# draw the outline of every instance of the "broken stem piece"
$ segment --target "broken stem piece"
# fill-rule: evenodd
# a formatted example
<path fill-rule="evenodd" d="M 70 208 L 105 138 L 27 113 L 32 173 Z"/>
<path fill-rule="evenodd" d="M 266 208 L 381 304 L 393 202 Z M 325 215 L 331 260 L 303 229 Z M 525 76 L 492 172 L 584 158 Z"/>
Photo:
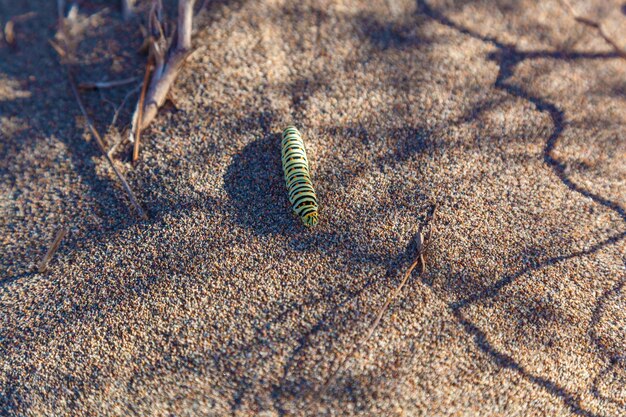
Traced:
<path fill-rule="evenodd" d="M 178 22 L 178 42 L 177 49 L 180 51 L 185 51 L 191 49 L 192 22 L 193 16 L 193 7 L 196 0 L 179 0 L 178 15 L 179 13 Z"/>
<path fill-rule="evenodd" d="M 100 89 L 113 88 L 133 83 L 137 78 L 135 77 L 128 78 L 119 80 L 106 81 L 94 82 L 90 82 L 80 83 L 78 87 L 83 90 L 88 89 Z"/>
<path fill-rule="evenodd" d="M 146 98 L 142 124 L 142 128 L 146 128 L 156 116 L 159 108 L 165 103 L 168 93 L 174 82 L 182 66 L 188 55 L 188 51 L 176 51 L 168 60 L 161 77 L 151 86 Z"/>
<path fill-rule="evenodd" d="M 135 136 L 135 140 L 133 146 L 132 162 L 135 163 L 138 159 L 141 133 L 143 124 L 143 111 L 145 99 L 149 78 L 151 72 L 152 66 L 152 61 L 149 57 L 146 67 L 143 81 L 142 88 L 139 100 L 137 123 Z"/>
<path fill-rule="evenodd" d="M 53 242 L 46 253 L 44 257 L 41 261 L 38 266 L 38 273 L 44 273 L 47 269 L 48 265 L 54 254 L 58 249 L 61 243 L 68 231 L 67 227 L 62 227 L 64 228 L 59 229 L 57 233 Z"/>

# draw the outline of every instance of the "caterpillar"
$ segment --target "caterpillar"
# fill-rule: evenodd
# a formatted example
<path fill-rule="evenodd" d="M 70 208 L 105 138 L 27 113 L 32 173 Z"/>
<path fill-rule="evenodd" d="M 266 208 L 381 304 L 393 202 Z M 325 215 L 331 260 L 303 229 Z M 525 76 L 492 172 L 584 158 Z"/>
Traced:
<path fill-rule="evenodd" d="M 300 132 L 294 126 L 289 126 L 282 133 L 281 149 L 282 165 L 290 202 L 294 211 L 302 220 L 305 226 L 309 227 L 317 225 L 318 221 L 318 201 L 310 177 L 308 160 Z"/>

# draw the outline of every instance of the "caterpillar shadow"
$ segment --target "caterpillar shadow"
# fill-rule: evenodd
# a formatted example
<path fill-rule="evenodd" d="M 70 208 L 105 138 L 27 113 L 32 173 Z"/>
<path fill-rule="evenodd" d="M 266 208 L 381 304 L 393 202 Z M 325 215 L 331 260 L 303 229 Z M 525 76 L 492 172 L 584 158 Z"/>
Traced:
<path fill-rule="evenodd" d="M 224 187 L 230 198 L 236 221 L 241 227 L 253 230 L 255 234 L 260 235 L 287 234 L 296 232 L 295 226 L 299 226 L 297 219 L 293 216 L 288 215 L 291 211 L 286 197 L 285 186 L 282 176 L 280 154 L 280 133 L 269 133 L 259 139 L 247 145 L 239 154 L 235 155 L 224 176 Z"/>

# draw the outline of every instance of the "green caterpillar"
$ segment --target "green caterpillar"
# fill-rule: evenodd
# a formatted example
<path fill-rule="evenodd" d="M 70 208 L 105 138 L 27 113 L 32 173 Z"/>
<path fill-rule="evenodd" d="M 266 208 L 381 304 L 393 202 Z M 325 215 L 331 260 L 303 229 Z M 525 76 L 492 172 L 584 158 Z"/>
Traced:
<path fill-rule="evenodd" d="M 282 132 L 281 150 L 282 164 L 290 201 L 294 211 L 302 220 L 305 226 L 315 226 L 318 222 L 318 204 L 316 194 L 311 182 L 309 170 L 309 166 L 303 142 L 299 131 L 294 126 L 290 126 Z"/>

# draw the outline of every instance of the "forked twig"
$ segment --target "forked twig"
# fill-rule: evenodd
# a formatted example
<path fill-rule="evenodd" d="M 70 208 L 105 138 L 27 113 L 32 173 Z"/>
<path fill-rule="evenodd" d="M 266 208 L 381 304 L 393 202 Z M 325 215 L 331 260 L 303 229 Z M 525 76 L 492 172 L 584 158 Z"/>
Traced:
<path fill-rule="evenodd" d="M 82 114 L 85 117 L 86 123 L 92 135 L 95 139 L 99 149 L 106 159 L 127 193 L 132 204 L 139 215 L 144 219 L 148 218 L 146 214 L 140 205 L 124 176 L 119 170 L 111 157 L 107 151 L 104 143 L 100 135 L 91 121 L 83 104 L 76 84 L 70 70 L 68 69 L 67 75 L 72 90 Z"/>
<path fill-rule="evenodd" d="M 47 269 L 48 265 L 54 254 L 58 249 L 62 241 L 66 235 L 68 231 L 67 227 L 62 227 L 64 228 L 59 229 L 57 233 L 53 242 L 46 253 L 44 257 L 41 261 L 38 266 L 38 273 L 44 273 Z"/>
<path fill-rule="evenodd" d="M 193 7 L 196 0 L 179 0 L 178 7 L 178 19 L 177 32 L 168 49 L 165 44 L 166 39 L 161 21 L 159 2 L 154 3 L 150 12 L 149 21 L 153 27 L 148 36 L 156 35 L 156 38 L 151 39 L 150 44 L 151 53 L 154 60 L 155 66 L 143 106 L 138 105 L 133 116 L 130 132 L 130 141 L 134 141 L 133 136 L 139 126 L 143 128 L 147 127 L 155 117 L 159 109 L 165 102 L 169 92 L 177 76 L 191 52 L 191 40 L 193 16 Z M 140 111 L 142 117 L 139 123 L 139 117 Z"/>
<path fill-rule="evenodd" d="M 601 37 L 610 45 L 614 48 L 614 49 L 622 58 L 626 58 L 626 50 L 616 43 L 606 31 L 604 27 L 601 23 L 587 17 L 579 15 L 569 1 L 570 0 L 561 0 L 561 2 L 573 17 L 575 21 L 590 27 L 596 30 Z"/>

